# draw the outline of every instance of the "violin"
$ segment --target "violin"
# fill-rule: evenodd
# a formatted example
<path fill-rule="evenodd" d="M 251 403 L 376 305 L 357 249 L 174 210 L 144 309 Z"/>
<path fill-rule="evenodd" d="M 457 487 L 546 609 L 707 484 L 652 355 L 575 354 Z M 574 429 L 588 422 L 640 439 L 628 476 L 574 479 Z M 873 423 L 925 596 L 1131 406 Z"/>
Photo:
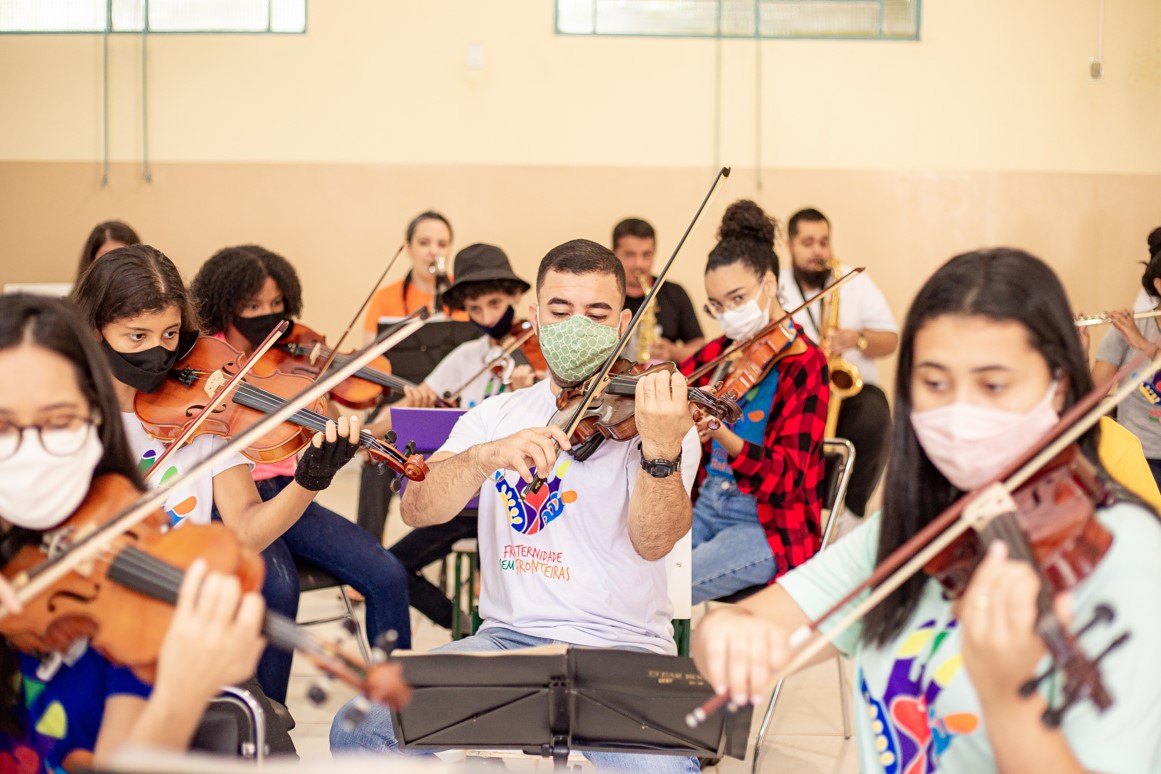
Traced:
<path fill-rule="evenodd" d="M 723 365 L 729 362 L 729 371 L 724 380 L 714 389 L 719 396 L 737 400 L 763 381 L 782 359 L 804 353 L 807 349 L 806 341 L 798 335 L 792 324 L 786 323 L 775 327 L 764 334 L 755 337 L 737 353 L 733 361 L 723 361 Z"/>
<path fill-rule="evenodd" d="M 222 524 L 170 526 L 168 516 L 159 509 L 109 544 L 97 559 L 67 573 L 40 594 L 25 602 L 23 612 L 0 617 L 0 632 L 21 651 L 39 654 L 67 651 L 79 638 L 88 638 L 95 649 L 111 661 L 128 667 L 143 681 L 154 682 L 159 653 L 170 623 L 185 570 L 197 558 L 205 560 L 210 570 L 236 576 L 244 592 L 260 592 L 266 567 L 260 554 L 244 547 L 230 530 Z M 355 687 L 373 701 L 398 707 L 407 701 L 409 689 L 385 664 L 367 665 L 344 653 L 337 645 L 317 639 L 286 617 L 267 611 L 262 632 L 273 646 L 301 652 L 320 670 Z M 46 535 L 47 545 L 25 545 L 0 569 L 7 580 L 35 574 L 38 567 L 105 523 L 139 498 L 141 493 L 128 479 L 111 473 L 95 480 L 84 502 L 66 522 Z"/>
<path fill-rule="evenodd" d="M 182 435 L 185 429 L 244 361 L 243 355 L 221 339 L 203 336 L 174 366 L 161 389 L 154 393 L 137 393 L 134 404 L 135 412 L 149 436 L 171 443 Z M 301 374 L 287 374 L 260 362 L 244 379 L 226 401 L 222 402 L 198 428 L 198 432 L 232 437 L 259 418 L 285 405 L 287 399 L 311 384 L 312 380 Z M 326 431 L 325 398 L 320 398 L 293 414 L 290 419 L 247 446 L 243 454 L 255 462 L 276 462 L 287 458 L 306 447 L 315 433 Z M 414 454 L 411 444 L 402 453 L 392 445 L 393 441 L 381 441 L 364 430 L 360 435 L 360 447 L 366 449 L 373 459 L 387 464 L 392 470 L 414 480 L 422 480 L 428 469 L 421 456 Z"/>
<path fill-rule="evenodd" d="M 588 458 L 605 438 L 618 441 L 629 440 L 637 435 L 634 398 L 638 379 L 642 376 L 662 372 L 672 373 L 677 369 L 673 362 L 662 362 L 651 365 L 639 364 L 620 357 L 611 370 L 612 377 L 586 409 L 580 422 L 570 438 L 573 458 L 582 461 Z M 697 411 L 713 416 L 723 422 L 732 423 L 741 419 L 741 411 L 735 398 L 729 395 L 717 395 L 697 387 L 689 387 L 687 391 L 688 399 Z M 587 382 L 575 387 L 561 390 L 556 401 L 558 410 L 549 422 L 563 427 L 572 416 L 578 403 L 590 387 Z"/>
<path fill-rule="evenodd" d="M 531 322 L 527 320 L 517 320 L 513 324 L 507 336 L 500 342 L 500 346 L 509 352 L 508 345 L 515 344 L 528 362 L 532 369 L 537 372 L 544 372 L 548 370 L 548 365 L 541 351 L 537 335 Z"/>
<path fill-rule="evenodd" d="M 341 366 L 350 357 L 349 353 L 337 354 L 327 345 L 325 337 L 299 322 L 290 321 L 291 327 L 263 357 L 261 361 L 285 373 L 305 376 L 313 380 L 318 377 L 325 363 L 330 362 L 333 367 Z M 354 375 L 340 383 L 330 394 L 338 403 L 353 409 L 372 409 L 380 400 L 385 389 L 400 393 L 407 387 L 416 387 L 414 383 L 392 374 L 390 361 L 384 356 L 379 356 L 368 365 L 356 371 Z"/>

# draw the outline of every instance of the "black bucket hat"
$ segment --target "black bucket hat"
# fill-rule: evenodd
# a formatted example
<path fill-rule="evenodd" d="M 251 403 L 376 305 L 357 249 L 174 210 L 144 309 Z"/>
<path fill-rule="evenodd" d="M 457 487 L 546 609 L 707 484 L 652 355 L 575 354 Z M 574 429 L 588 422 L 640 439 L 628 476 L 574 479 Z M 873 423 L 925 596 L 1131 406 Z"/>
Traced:
<path fill-rule="evenodd" d="M 454 261 L 454 282 L 444 293 L 444 301 L 453 311 L 462 309 L 465 286 L 486 281 L 507 281 L 519 285 L 521 295 L 530 288 L 530 284 L 513 273 L 507 255 L 499 248 L 492 245 L 477 243 L 464 248 L 456 254 Z"/>

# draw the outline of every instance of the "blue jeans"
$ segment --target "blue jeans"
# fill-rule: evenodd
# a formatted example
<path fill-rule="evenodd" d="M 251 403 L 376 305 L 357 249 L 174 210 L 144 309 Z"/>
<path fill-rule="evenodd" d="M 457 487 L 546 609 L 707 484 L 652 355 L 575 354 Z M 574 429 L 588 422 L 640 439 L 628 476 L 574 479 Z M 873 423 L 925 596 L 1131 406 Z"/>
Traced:
<path fill-rule="evenodd" d="M 692 604 L 727 596 L 743 589 L 767 583 L 776 575 L 777 565 L 767 540 L 765 530 L 758 520 L 756 502 L 753 496 L 739 492 L 734 481 L 715 476 L 707 476 L 701 487 L 693 509 L 692 540 Z"/>
<path fill-rule="evenodd" d="M 344 719 L 350 706 L 349 702 L 336 715 L 329 735 L 332 754 L 347 751 L 367 751 L 430 755 L 428 751 L 409 751 L 400 749 L 394 735 L 390 709 L 374 703 L 362 723 L 347 729 Z M 629 753 L 583 752 L 584 756 L 597 768 L 602 770 L 648 774 L 698 774 L 699 766 L 696 758 L 679 756 Z M 555 641 L 501 628 L 488 628 L 474 635 L 437 648 L 432 652 L 478 652 L 516 650 L 554 644 Z"/>
<path fill-rule="evenodd" d="M 295 558 L 328 572 L 365 596 L 367 635 L 371 642 L 391 628 L 399 634 L 398 648 L 410 648 L 410 625 L 408 591 L 408 574 L 400 561 L 363 528 L 312 501 L 299 520 L 262 553 L 268 567 L 262 592 L 269 608 L 293 619 L 297 616 L 300 588 Z M 268 647 L 260 660 L 257 673 L 260 684 L 269 697 L 285 703 L 293 654 L 274 647 Z M 272 499 L 293 480 L 289 475 L 255 482 L 263 501 Z"/>

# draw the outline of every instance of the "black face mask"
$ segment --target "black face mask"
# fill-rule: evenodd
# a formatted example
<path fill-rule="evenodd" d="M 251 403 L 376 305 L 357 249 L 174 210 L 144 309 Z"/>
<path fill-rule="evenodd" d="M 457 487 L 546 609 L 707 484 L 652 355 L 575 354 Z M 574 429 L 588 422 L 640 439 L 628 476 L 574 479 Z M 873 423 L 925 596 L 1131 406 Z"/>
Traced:
<path fill-rule="evenodd" d="M 494 340 L 499 340 L 508 335 L 511 329 L 515 313 L 513 306 L 509 305 L 507 309 L 499 320 L 492 327 L 486 327 L 481 325 L 473 320 L 473 324 Z"/>
<path fill-rule="evenodd" d="M 826 269 L 814 271 L 804 270 L 794 267 L 793 270 L 793 275 L 795 279 L 799 284 L 808 288 L 819 289 L 824 287 L 828 279 L 832 277 L 833 273 L 832 269 Z"/>
<path fill-rule="evenodd" d="M 276 326 L 285 319 L 285 313 L 274 313 L 251 317 L 234 317 L 233 326 L 255 347 L 261 344 Z M 289 335 L 289 329 L 284 335 Z"/>
<path fill-rule="evenodd" d="M 158 345 L 147 350 L 131 353 L 119 352 L 108 345 L 107 341 L 102 340 L 101 344 L 114 377 L 119 381 L 143 393 L 152 393 L 159 390 L 178 357 L 178 349 L 170 350 Z"/>

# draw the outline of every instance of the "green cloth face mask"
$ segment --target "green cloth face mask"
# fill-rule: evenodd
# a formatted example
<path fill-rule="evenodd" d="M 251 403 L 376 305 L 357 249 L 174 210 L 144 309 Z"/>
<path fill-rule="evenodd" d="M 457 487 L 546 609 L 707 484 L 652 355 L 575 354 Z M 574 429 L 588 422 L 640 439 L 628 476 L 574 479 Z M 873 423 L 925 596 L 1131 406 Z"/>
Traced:
<path fill-rule="evenodd" d="M 615 347 L 619 338 L 619 328 L 598 323 L 583 315 L 574 315 L 563 321 L 539 326 L 539 345 L 549 367 L 559 380 L 571 383 L 579 382 L 593 374 L 603 363 Z"/>

